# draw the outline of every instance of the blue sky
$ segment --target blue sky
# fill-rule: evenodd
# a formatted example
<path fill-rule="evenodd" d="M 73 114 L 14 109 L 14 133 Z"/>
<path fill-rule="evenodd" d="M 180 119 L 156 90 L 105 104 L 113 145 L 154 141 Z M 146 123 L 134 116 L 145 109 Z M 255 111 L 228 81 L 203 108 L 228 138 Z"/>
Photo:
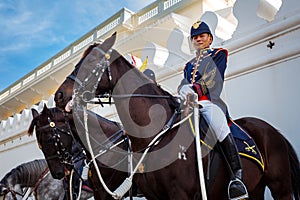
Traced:
<path fill-rule="evenodd" d="M 136 12 L 156 0 L 1 0 L 0 5 L 0 91 L 5 89 L 28 73 L 78 39 L 124 7 L 132 11 Z"/>

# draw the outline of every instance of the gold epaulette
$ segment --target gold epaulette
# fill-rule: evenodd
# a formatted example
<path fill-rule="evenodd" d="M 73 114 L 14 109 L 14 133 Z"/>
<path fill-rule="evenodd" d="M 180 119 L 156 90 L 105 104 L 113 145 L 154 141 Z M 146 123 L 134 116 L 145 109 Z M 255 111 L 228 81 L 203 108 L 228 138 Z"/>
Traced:
<path fill-rule="evenodd" d="M 214 50 L 217 50 L 215 54 L 215 55 L 222 51 L 224 51 L 226 53 L 226 57 L 228 57 L 228 50 L 223 48 L 214 48 Z"/>

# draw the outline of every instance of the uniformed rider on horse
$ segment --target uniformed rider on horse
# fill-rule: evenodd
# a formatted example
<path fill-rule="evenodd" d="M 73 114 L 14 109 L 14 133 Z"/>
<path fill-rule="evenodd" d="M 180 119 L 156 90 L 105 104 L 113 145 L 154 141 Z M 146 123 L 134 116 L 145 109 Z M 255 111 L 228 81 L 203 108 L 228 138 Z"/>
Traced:
<path fill-rule="evenodd" d="M 190 32 L 190 36 L 194 47 L 196 51 L 196 57 L 195 57 L 185 65 L 184 72 L 184 78 L 178 89 L 181 98 L 185 101 L 188 95 L 193 95 L 196 93 L 198 96 L 198 104 L 200 104 L 200 111 L 208 124 L 213 130 L 217 139 L 218 140 L 233 173 L 233 177 L 228 186 L 229 199 L 239 199 L 248 197 L 247 189 L 246 188 L 242 181 L 242 166 L 239 154 L 233 137 L 227 122 L 229 116 L 226 104 L 222 100 L 220 97 L 224 82 L 224 76 L 227 65 L 228 50 L 221 48 L 210 48 L 211 44 L 213 40 L 213 36 L 208 26 L 205 22 L 198 21 L 192 25 Z"/>

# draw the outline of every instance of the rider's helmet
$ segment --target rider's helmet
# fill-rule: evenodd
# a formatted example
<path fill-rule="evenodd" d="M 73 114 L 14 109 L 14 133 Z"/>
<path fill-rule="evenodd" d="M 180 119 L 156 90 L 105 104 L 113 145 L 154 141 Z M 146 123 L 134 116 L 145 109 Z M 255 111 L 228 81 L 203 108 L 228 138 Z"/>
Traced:
<path fill-rule="evenodd" d="M 156 82 L 156 77 L 154 71 L 150 69 L 146 69 L 143 73 L 154 82 Z"/>
<path fill-rule="evenodd" d="M 203 33 L 207 33 L 211 35 L 213 38 L 213 36 L 210 30 L 208 25 L 204 22 L 202 21 L 198 21 L 196 22 L 192 25 L 190 33 L 191 39 L 195 36 Z"/>

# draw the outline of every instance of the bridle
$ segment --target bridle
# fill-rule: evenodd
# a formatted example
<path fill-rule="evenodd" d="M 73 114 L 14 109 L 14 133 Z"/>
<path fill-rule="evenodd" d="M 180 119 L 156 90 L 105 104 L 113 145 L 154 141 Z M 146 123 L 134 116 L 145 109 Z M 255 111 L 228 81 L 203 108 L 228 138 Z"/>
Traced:
<path fill-rule="evenodd" d="M 109 92 L 111 95 L 112 91 L 112 77 L 110 67 L 110 62 L 109 60 L 111 56 L 112 50 L 113 49 L 110 49 L 106 52 L 97 46 L 92 49 L 97 51 L 101 53 L 100 54 L 105 56 L 96 64 L 96 65 L 94 69 L 89 74 L 87 78 L 86 78 L 82 81 L 77 78 L 77 73 L 74 75 L 73 73 L 68 76 L 67 75 L 67 79 L 71 79 L 72 80 L 79 85 L 78 87 L 73 90 L 73 92 L 72 99 L 73 97 L 76 101 L 80 100 L 86 103 L 90 101 L 95 93 L 97 86 L 100 81 L 102 77 L 104 72 L 107 71 L 110 87 Z M 93 87 L 89 88 L 87 87 L 90 83 L 94 83 Z M 78 68 L 77 70 L 76 72 L 78 72 Z M 84 60 L 80 61 L 83 62 Z M 80 62 L 79 65 L 80 67 Z"/>
<path fill-rule="evenodd" d="M 89 74 L 87 78 L 82 81 L 77 78 L 77 74 L 80 66 L 82 64 L 83 60 L 80 61 L 72 74 L 66 77 L 72 80 L 79 85 L 73 91 L 72 100 L 75 102 L 80 103 L 78 102 L 90 103 L 92 98 L 103 75 L 106 70 L 109 81 L 109 89 L 108 93 L 98 96 L 98 101 L 92 103 L 99 104 L 112 104 L 111 98 L 127 98 L 136 97 L 159 98 L 172 98 L 167 95 L 162 95 L 140 94 L 124 94 L 120 95 L 112 94 L 113 89 L 112 76 L 111 74 L 110 59 L 113 49 L 110 49 L 106 52 L 97 46 L 92 49 L 94 49 L 101 53 L 104 57 L 98 62 L 93 70 Z M 110 100 L 107 102 L 101 102 L 101 98 L 107 98 Z M 86 86 L 94 82 L 94 84 L 91 90 Z"/>
<path fill-rule="evenodd" d="M 51 156 L 45 156 L 46 161 L 58 158 L 59 159 L 61 163 L 72 165 L 72 161 L 73 157 L 71 153 L 63 146 L 63 144 L 60 139 L 61 139 L 61 134 L 64 134 L 71 137 L 73 142 L 73 135 L 69 126 L 68 120 L 68 116 L 66 114 L 65 116 L 65 122 L 67 129 L 57 127 L 54 121 L 49 118 L 51 117 L 48 117 L 48 124 L 38 128 L 36 131 L 41 133 L 42 131 L 46 129 L 50 129 L 51 131 L 52 136 L 52 140 L 56 149 L 56 154 Z"/>
<path fill-rule="evenodd" d="M 60 140 L 61 136 L 59 135 L 63 134 L 67 135 L 71 137 L 72 137 L 73 145 L 76 141 L 74 137 L 70 126 L 68 114 L 67 112 L 63 112 L 65 120 L 65 124 L 66 128 L 60 128 L 56 126 L 55 122 L 48 117 L 48 124 L 38 128 L 37 131 L 40 132 L 46 129 L 50 128 L 55 147 L 56 147 L 56 154 L 54 155 L 45 157 L 46 160 L 56 159 L 56 158 L 60 159 L 60 162 L 64 164 L 71 165 L 72 165 L 82 158 L 76 158 L 79 156 L 75 155 L 72 155 L 72 153 L 68 152 L 66 148 L 65 148 Z M 110 151 L 109 149 L 114 146 L 121 139 L 122 139 L 127 142 L 128 141 L 128 137 L 124 134 L 124 130 L 121 128 L 113 134 L 108 138 L 101 144 L 99 144 L 101 147 L 101 151 Z M 81 123 L 80 117 L 79 117 L 77 112 L 75 112 L 75 116 L 76 116 L 78 121 Z M 131 148 L 129 144 L 127 144 L 127 148 Z M 80 154 L 82 152 L 80 152 L 76 154 Z M 83 123 L 81 126 L 84 127 Z"/>
<path fill-rule="evenodd" d="M 10 187 L 6 187 L 6 188 L 8 191 L 7 192 L 3 197 L 4 200 L 5 200 L 6 195 L 9 193 L 11 193 L 13 199 L 16 200 L 17 200 L 17 195 L 24 197 L 23 196 L 25 195 L 22 193 L 20 193 L 16 191 Z"/>

